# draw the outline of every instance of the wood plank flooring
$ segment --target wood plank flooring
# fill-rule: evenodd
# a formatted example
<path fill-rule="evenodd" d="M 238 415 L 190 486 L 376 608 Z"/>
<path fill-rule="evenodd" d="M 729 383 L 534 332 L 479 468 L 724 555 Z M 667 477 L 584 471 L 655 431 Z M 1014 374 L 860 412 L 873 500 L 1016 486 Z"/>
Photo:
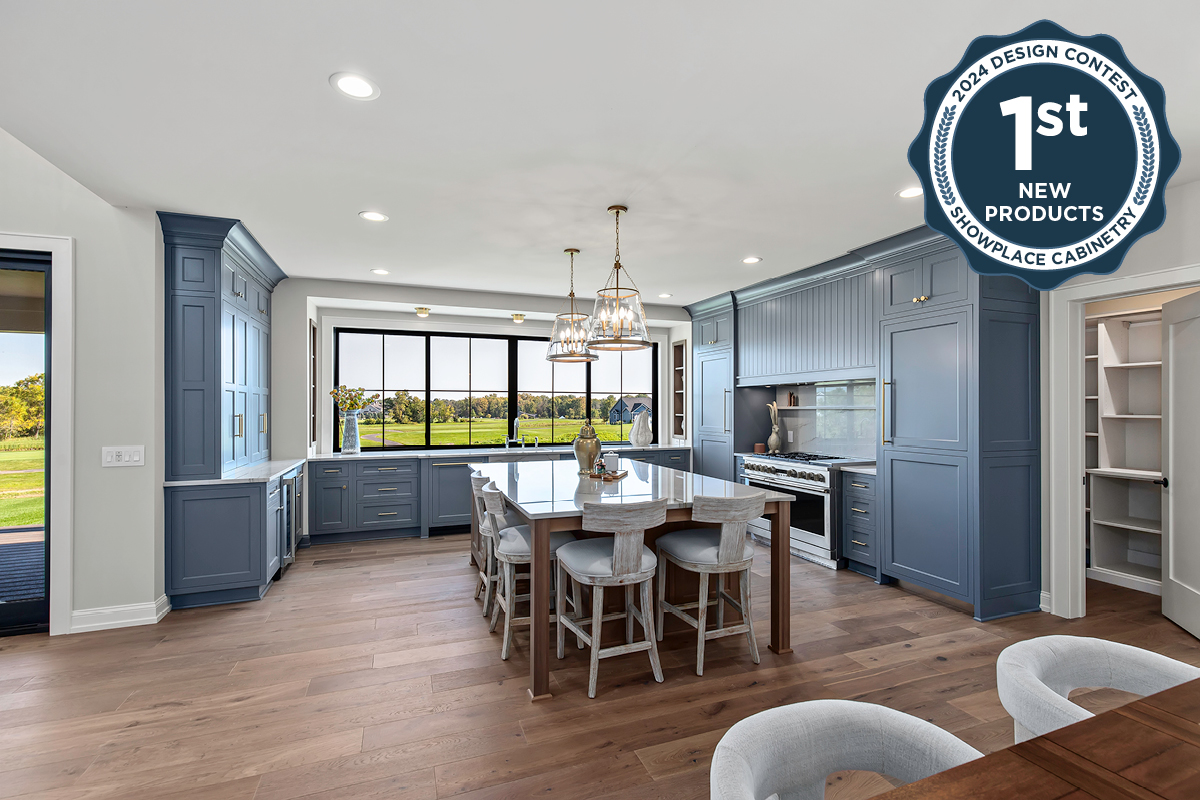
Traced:
<path fill-rule="evenodd" d="M 587 700 L 587 655 L 569 645 L 565 661 L 551 660 L 553 700 L 534 704 L 527 699 L 528 632 L 518 632 L 510 662 L 499 660 L 500 636 L 490 633 L 475 600 L 465 535 L 312 547 L 261 602 L 172 612 L 158 625 L 61 637 L 37 635 L 0 639 L 0 798 L 250 800 L 355 798 L 399 800 L 553 797 L 669 800 L 706 797 L 710 756 L 723 731 L 741 718 L 771 707 L 813 698 L 838 697 L 881 703 L 932 721 L 986 752 L 1012 744 L 1012 724 L 996 697 L 994 664 L 997 654 L 1012 641 L 1050 633 L 1094 635 L 1145 647 L 1200 666 L 1200 642 L 1162 617 L 1155 597 L 1089 581 L 1087 618 L 1067 621 L 1039 613 L 979 624 L 960 611 L 856 575 L 792 560 L 794 653 L 779 657 L 766 649 L 769 552 L 759 547 L 754 569 L 755 614 L 763 663 L 754 666 L 741 636 L 708 642 L 705 676 L 694 675 L 694 636 L 679 631 L 661 644 L 666 683 L 655 685 L 644 653 L 602 661 L 597 699 Z M 859 772 L 830 776 L 828 798 L 866 798 L 891 787 L 884 779 Z M 1079 701 L 1098 711 L 1129 701 L 1129 695 L 1099 689 L 1078 693 Z"/>

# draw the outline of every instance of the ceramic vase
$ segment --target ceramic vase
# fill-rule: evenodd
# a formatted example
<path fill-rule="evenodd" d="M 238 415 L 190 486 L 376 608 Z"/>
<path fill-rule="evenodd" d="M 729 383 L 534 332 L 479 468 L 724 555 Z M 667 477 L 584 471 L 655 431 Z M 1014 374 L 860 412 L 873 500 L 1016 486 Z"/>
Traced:
<path fill-rule="evenodd" d="M 573 448 L 579 467 L 579 474 L 590 474 L 596 461 L 600 456 L 601 444 L 590 422 L 585 422 L 573 443 Z"/>
<path fill-rule="evenodd" d="M 636 447 L 645 447 L 651 444 L 653 440 L 653 433 L 650 422 L 650 413 L 647 411 L 641 411 L 634 417 L 634 421 L 629 434 L 629 440 L 631 444 Z"/>
<path fill-rule="evenodd" d="M 344 455 L 356 455 L 360 453 L 359 423 L 359 411 L 351 411 L 344 414 L 341 453 Z"/>
<path fill-rule="evenodd" d="M 779 435 L 779 425 L 777 404 L 773 402 L 767 404 L 770 414 L 772 425 L 772 432 L 768 438 L 766 445 L 767 453 L 773 454 L 779 452 L 781 443 Z"/>

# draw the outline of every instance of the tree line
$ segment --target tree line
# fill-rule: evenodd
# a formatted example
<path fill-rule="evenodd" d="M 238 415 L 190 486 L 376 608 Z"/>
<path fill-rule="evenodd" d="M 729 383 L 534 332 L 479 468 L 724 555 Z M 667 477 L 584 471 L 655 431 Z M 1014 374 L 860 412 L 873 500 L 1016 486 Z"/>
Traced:
<path fill-rule="evenodd" d="M 39 437 L 43 435 L 45 427 L 45 373 L 40 373 L 17 381 L 11 386 L 0 387 L 0 440 L 18 437 Z"/>
<path fill-rule="evenodd" d="M 456 400 L 437 398 L 430 399 L 428 412 L 431 423 L 442 423 L 464 421 L 468 419 L 508 419 L 508 396 L 493 393 Z M 586 397 L 582 395 L 556 395 L 552 398 L 548 395 L 521 393 L 518 397 L 518 415 L 523 418 L 542 419 L 557 417 L 578 420 L 586 417 Z M 417 424 L 426 422 L 426 405 L 423 393 L 400 391 L 390 398 L 384 399 L 381 411 L 363 412 L 365 420 L 386 419 L 397 424 Z M 593 402 L 593 419 L 606 419 L 618 400 L 614 395 L 603 398 L 595 398 Z"/>

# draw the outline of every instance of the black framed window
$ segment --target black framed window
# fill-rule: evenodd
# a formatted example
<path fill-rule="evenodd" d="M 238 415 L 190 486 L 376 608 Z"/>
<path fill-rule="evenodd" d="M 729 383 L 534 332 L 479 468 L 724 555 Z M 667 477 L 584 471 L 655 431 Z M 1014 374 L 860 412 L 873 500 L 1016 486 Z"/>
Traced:
<path fill-rule="evenodd" d="M 590 411 L 599 438 L 614 442 L 626 441 L 634 416 L 642 410 L 649 410 L 657 442 L 655 413 L 657 392 L 657 343 L 649 349 L 627 353 L 609 352 L 590 365 L 546 362 L 546 339 L 528 337 L 351 329 L 335 329 L 334 384 L 364 389 L 367 395 L 379 394 L 381 399 L 360 413 L 360 442 L 362 449 L 501 447 L 514 432 L 530 443 L 570 443 Z M 342 414 L 335 408 L 334 450 L 340 451 Z"/>

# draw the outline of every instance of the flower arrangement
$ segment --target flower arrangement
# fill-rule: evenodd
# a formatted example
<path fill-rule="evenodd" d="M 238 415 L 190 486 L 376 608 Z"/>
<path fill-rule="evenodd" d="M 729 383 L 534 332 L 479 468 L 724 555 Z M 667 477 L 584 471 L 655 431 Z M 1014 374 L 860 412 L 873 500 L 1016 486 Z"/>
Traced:
<path fill-rule="evenodd" d="M 333 397 L 340 410 L 344 412 L 352 412 L 360 410 L 380 399 L 380 394 L 375 394 L 369 397 L 365 396 L 365 389 L 361 388 L 351 389 L 343 385 L 331 391 L 329 396 Z"/>

